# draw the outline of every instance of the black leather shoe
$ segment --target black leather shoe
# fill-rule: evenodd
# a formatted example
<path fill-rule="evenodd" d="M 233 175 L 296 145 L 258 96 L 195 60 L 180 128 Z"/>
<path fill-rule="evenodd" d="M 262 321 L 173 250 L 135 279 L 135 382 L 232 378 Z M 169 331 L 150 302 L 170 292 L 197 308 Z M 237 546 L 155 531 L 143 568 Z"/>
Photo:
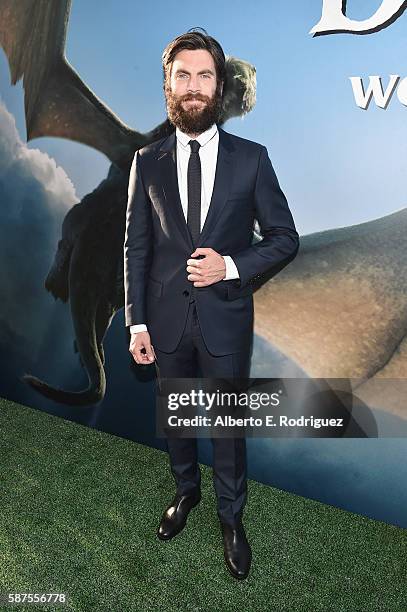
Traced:
<path fill-rule="evenodd" d="M 251 548 L 247 539 L 243 525 L 241 522 L 234 528 L 225 523 L 221 522 L 221 526 L 223 535 L 224 551 L 224 556 L 226 564 L 232 576 L 238 579 L 242 579 L 246 578 L 249 572 L 251 563 L 252 555 Z"/>
<path fill-rule="evenodd" d="M 179 533 L 184 528 L 190 510 L 200 502 L 201 498 L 201 494 L 194 494 L 182 495 L 176 494 L 170 506 L 165 511 L 162 517 L 157 533 L 158 538 L 162 540 L 169 540 Z"/>

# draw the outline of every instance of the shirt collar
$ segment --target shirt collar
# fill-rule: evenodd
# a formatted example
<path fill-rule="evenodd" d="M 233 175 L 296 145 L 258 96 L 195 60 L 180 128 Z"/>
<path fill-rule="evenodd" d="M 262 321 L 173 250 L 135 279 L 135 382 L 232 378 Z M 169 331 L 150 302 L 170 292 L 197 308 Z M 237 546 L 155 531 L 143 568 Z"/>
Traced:
<path fill-rule="evenodd" d="M 199 135 L 196 139 L 199 143 L 201 147 L 208 143 L 215 135 L 218 130 L 215 122 L 209 129 Z M 189 144 L 188 144 L 191 139 L 188 135 L 183 132 L 176 126 L 176 135 L 178 142 L 186 148 L 187 146 L 189 149 Z"/>

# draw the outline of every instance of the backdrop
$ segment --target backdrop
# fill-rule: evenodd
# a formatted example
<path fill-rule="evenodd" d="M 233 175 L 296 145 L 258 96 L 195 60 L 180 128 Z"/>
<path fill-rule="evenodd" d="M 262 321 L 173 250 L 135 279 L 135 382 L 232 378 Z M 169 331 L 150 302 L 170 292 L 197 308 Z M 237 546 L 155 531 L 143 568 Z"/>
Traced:
<path fill-rule="evenodd" d="M 0 217 L 0 273 L 2 292 L 0 307 L 0 396 L 158 448 L 165 448 L 164 441 L 155 437 L 154 368 L 137 369 L 128 351 L 129 335 L 124 326 L 120 254 L 127 189 L 126 160 L 119 155 L 120 143 L 131 149 L 134 137 L 125 126 L 146 135 L 166 118 L 162 83 L 161 54 L 168 41 L 192 27 L 201 26 L 221 43 L 226 53 L 256 66 L 257 98 L 254 109 L 243 117 L 230 118 L 223 126 L 227 131 L 265 145 L 289 203 L 302 242 L 295 261 L 255 293 L 255 338 L 251 375 L 260 377 L 323 378 L 347 382 L 359 402 L 369 407 L 377 425 L 377 437 L 346 439 L 248 439 L 249 477 L 386 522 L 407 526 L 406 406 L 407 376 L 406 208 L 405 187 L 407 79 L 403 60 L 407 51 L 405 2 L 342 0 L 223 2 L 208 1 L 201 6 L 180 0 L 170 11 L 166 2 L 119 1 L 58 2 L 0 2 Z M 76 392 L 88 387 L 88 375 L 103 344 L 106 391 L 102 402 L 80 405 L 47 399 L 20 377 L 28 372 L 58 389 Z M 110 288 L 105 300 L 106 312 L 97 314 L 103 338 L 94 339 L 89 330 L 93 301 L 104 287 Z M 69 274 L 90 288 L 76 307 L 66 290 Z M 200 461 L 211 464 L 210 441 L 200 440 Z M 72 136 L 82 112 L 91 118 L 80 126 L 81 137 Z M 104 104 L 114 113 L 103 121 L 95 118 Z M 66 27 L 65 55 L 74 72 L 62 60 Z M 97 140 L 96 125 L 103 137 Z"/>

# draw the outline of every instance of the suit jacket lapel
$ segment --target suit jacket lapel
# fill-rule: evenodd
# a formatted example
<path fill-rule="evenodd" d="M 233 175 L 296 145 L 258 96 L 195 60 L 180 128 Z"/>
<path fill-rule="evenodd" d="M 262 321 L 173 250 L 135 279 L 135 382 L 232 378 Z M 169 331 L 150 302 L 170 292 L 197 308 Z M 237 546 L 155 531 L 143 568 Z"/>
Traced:
<path fill-rule="evenodd" d="M 197 246 L 205 246 L 204 242 L 213 228 L 227 200 L 232 181 L 234 166 L 234 154 L 235 148 L 228 134 L 218 127 L 219 135 L 219 145 L 214 185 L 209 209 Z M 182 235 L 192 252 L 193 246 L 191 237 L 182 208 L 178 185 L 176 151 L 176 137 L 174 132 L 161 144 L 157 159 L 159 166 L 159 172 L 166 201 L 171 208 L 175 220 Z"/>
<path fill-rule="evenodd" d="M 191 251 L 193 251 L 193 245 L 191 237 L 184 215 L 179 193 L 177 173 L 176 146 L 175 130 L 168 138 L 164 140 L 160 147 L 157 159 L 159 166 L 159 174 L 164 194 L 168 205 L 172 211 L 174 219 L 179 229 L 181 234 Z"/>
<path fill-rule="evenodd" d="M 199 238 L 197 246 L 205 246 L 205 241 L 214 227 L 227 200 L 231 188 L 233 175 L 235 158 L 233 154 L 235 148 L 229 136 L 225 131 L 218 127 L 219 137 L 218 153 L 215 177 L 212 195 L 206 219 Z"/>

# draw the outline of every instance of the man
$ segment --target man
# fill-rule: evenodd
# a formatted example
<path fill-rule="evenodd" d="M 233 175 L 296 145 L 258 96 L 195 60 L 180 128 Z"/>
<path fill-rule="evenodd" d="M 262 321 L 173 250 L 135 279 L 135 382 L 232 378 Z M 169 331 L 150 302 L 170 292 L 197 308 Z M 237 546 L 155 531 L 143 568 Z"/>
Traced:
<path fill-rule="evenodd" d="M 177 130 L 169 136 L 145 147 L 135 154 L 130 174 L 124 254 L 125 276 L 125 318 L 131 332 L 130 351 L 138 364 L 157 363 L 158 376 L 179 378 L 202 377 L 248 378 L 253 334 L 253 283 L 275 267 L 280 269 L 296 256 L 299 242 L 292 216 L 264 146 L 232 135 L 217 127 L 220 115 L 225 74 L 225 56 L 218 42 L 206 34 L 191 31 L 176 38 L 165 49 L 162 58 L 168 118 Z M 231 574 L 238 579 L 247 577 L 251 562 L 251 549 L 241 520 L 247 496 L 246 444 L 244 438 L 212 438 L 214 484 L 217 497 L 217 511 L 222 529 L 225 561 Z M 176 485 L 175 497 L 162 516 L 157 535 L 161 540 L 169 540 L 184 528 L 189 511 L 200 502 L 200 475 L 196 439 L 167 438 L 171 469 Z M 258 220 L 263 239 L 252 245 L 254 219 Z"/>

